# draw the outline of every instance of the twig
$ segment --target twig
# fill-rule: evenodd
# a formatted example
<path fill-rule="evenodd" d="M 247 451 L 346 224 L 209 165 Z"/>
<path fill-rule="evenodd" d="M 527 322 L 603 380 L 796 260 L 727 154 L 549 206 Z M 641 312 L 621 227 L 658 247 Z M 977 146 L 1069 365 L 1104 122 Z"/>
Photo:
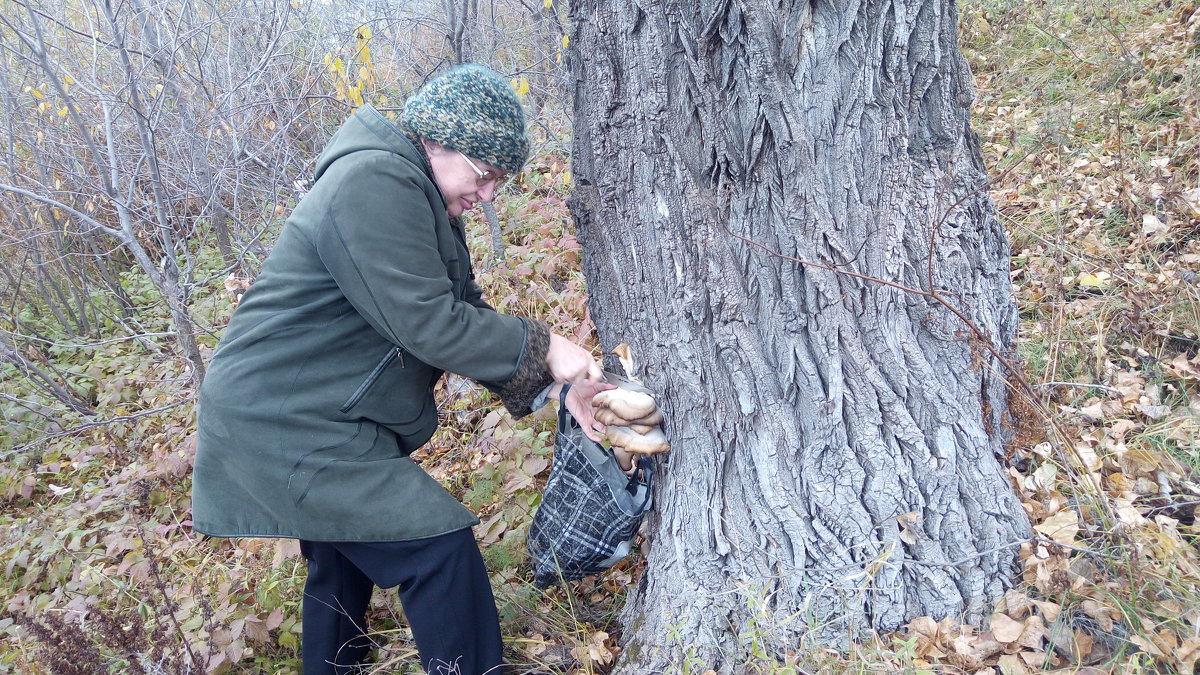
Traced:
<path fill-rule="evenodd" d="M 70 435 L 93 428 L 118 422 L 134 420 L 143 417 L 156 414 L 170 410 L 194 401 L 194 395 L 187 398 L 165 405 L 131 414 L 115 416 L 107 419 L 84 423 L 56 432 L 49 434 L 35 441 L 14 448 L 3 455 L 0 459 L 7 456 L 34 448 L 52 439 Z"/>
<path fill-rule="evenodd" d="M 140 341 L 147 337 L 176 336 L 177 332 L 151 332 L 84 343 L 63 343 L 39 337 L 26 335 L 1 329 L 0 333 L 13 337 L 54 347 L 73 349 L 82 349 L 96 347 L 108 344 L 123 342 L 134 340 Z"/>
<path fill-rule="evenodd" d="M 1044 537 L 1038 536 L 1033 536 L 1030 541 L 1063 548 L 1082 553 L 1103 558 L 1107 557 L 1100 553 L 1092 550 L 1063 543 Z"/>
<path fill-rule="evenodd" d="M 958 567 L 964 564 L 1005 549 L 1031 542 L 1038 538 L 1034 537 L 1011 541 L 996 547 L 966 557 L 955 561 L 944 563 L 935 563 L 906 558 L 901 559 L 901 563 L 930 567 Z"/>
<path fill-rule="evenodd" d="M 1102 385 L 1088 383 L 1068 382 L 1060 382 L 1054 381 L 1039 383 L 1032 386 L 1039 387 L 1061 386 L 1072 387 L 1097 389 L 1115 394 L 1122 394 L 1120 390 L 1110 387 Z"/>
<path fill-rule="evenodd" d="M 155 587 L 161 594 L 165 609 L 179 639 L 187 653 L 193 666 L 200 672 L 206 672 L 208 663 L 202 663 L 194 653 L 176 614 L 176 606 L 167 591 L 167 587 L 158 565 L 158 553 L 153 548 L 145 535 L 143 519 L 139 511 L 139 507 L 149 505 L 149 486 L 143 486 L 144 493 L 139 500 L 139 505 L 129 510 L 137 527 L 138 536 L 141 541 L 145 559 L 152 575 Z"/>

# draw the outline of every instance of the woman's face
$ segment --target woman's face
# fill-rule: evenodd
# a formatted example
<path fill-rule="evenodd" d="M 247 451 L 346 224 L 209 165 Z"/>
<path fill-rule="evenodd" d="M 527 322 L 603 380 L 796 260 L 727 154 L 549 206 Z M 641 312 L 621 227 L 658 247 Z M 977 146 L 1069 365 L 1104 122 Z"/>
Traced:
<path fill-rule="evenodd" d="M 451 217 L 457 217 L 473 207 L 479 202 L 492 202 L 498 185 L 504 180 L 504 172 L 495 167 L 428 140 L 423 140 L 430 162 L 435 181 L 447 203 L 447 214 Z"/>

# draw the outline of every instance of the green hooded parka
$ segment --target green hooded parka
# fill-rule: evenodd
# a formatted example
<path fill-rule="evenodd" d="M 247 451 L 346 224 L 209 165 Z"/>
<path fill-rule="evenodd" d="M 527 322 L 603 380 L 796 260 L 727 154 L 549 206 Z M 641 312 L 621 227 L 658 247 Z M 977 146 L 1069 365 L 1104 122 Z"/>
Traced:
<path fill-rule="evenodd" d="M 545 363 L 550 331 L 540 322 L 497 313 L 481 299 L 460 224 L 450 218 L 421 148 L 369 105 L 361 107 L 338 131 L 318 159 L 313 187 L 297 206 L 255 282 L 241 300 L 214 355 L 200 394 L 193 490 L 193 528 L 213 536 L 293 537 L 315 541 L 402 541 L 434 536 L 476 525 L 479 520 L 407 456 L 430 438 L 438 425 L 432 387 L 445 370 L 477 380 L 499 392 L 513 415 L 527 414 L 530 401 L 551 381 Z"/>

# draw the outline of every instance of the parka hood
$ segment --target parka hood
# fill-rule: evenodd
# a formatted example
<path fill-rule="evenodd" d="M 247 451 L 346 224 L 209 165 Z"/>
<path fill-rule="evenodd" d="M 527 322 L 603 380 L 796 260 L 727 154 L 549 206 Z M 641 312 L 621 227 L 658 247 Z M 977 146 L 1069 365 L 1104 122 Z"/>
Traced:
<path fill-rule="evenodd" d="M 336 132 L 317 160 L 313 178 L 314 182 L 320 178 L 333 162 L 354 152 L 376 150 L 391 152 L 402 156 L 416 166 L 426 175 L 430 175 L 430 168 L 423 154 L 403 132 L 400 128 L 388 120 L 372 106 L 364 104 Z"/>

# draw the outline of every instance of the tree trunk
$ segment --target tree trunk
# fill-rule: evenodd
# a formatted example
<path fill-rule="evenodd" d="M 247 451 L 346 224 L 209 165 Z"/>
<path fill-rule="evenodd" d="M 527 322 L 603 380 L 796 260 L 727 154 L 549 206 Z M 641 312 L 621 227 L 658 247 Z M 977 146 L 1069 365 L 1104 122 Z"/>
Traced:
<path fill-rule="evenodd" d="M 999 464 L 1007 406 L 1002 367 L 969 333 L 966 325 L 932 298 L 854 274 L 926 291 L 939 290 L 1005 353 L 1013 346 L 1016 316 L 1010 294 L 1008 245 L 992 209 L 976 137 L 969 131 L 970 76 L 956 44 L 956 10 L 949 0 L 878 3 L 831 0 L 772 3 L 732 0 L 692 3 L 574 0 L 570 63 L 575 95 L 573 169 L 579 183 L 571 204 L 583 249 L 593 316 L 604 348 L 629 341 L 644 381 L 660 393 L 674 450 L 663 462 L 648 533 L 647 571 L 626 605 L 622 670 L 655 673 L 691 658 L 721 672 L 734 672 L 757 653 L 778 654 L 809 639 L 841 645 L 868 630 L 893 630 L 917 615 L 984 620 L 1014 573 L 1016 543 L 1029 535 L 1029 524 Z M 786 260 L 754 244 L 831 269 Z"/>

